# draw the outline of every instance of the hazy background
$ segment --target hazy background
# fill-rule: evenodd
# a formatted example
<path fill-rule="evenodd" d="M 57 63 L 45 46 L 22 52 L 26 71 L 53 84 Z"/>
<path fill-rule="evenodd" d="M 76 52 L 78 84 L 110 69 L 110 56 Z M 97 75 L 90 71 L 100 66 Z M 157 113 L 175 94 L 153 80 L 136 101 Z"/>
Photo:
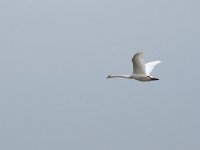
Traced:
<path fill-rule="evenodd" d="M 190 149 L 195 150 L 200 150 L 200 121 L 199 116 L 200 112 L 199 87 L 200 27 L 200 2 L 196 0 L 185 1 L 179 0 L 120 0 L 0 0 L 0 150 L 7 150 L 186 150 Z M 150 61 L 159 59 L 163 62 L 154 70 L 153 75 L 161 79 L 156 82 L 143 83 L 133 80 L 118 79 L 108 80 L 104 78 L 110 73 L 132 73 L 131 58 L 136 51 L 143 51 L 145 55 L 145 60 Z"/>

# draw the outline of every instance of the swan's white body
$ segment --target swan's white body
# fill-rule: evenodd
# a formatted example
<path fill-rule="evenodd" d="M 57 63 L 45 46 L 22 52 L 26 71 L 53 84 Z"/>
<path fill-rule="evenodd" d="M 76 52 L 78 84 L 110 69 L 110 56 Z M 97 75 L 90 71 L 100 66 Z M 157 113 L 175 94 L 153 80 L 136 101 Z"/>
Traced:
<path fill-rule="evenodd" d="M 153 71 L 154 67 L 160 63 L 162 62 L 160 60 L 152 62 L 147 63 L 145 64 L 143 56 L 143 53 L 139 52 L 140 53 L 136 53 L 133 57 L 132 59 L 133 67 L 133 74 L 129 75 L 110 75 L 106 78 L 113 78 L 117 77 L 120 78 L 135 79 L 139 81 L 147 81 L 160 80 L 157 78 L 153 78 L 155 77 L 150 76 L 150 73 Z"/>

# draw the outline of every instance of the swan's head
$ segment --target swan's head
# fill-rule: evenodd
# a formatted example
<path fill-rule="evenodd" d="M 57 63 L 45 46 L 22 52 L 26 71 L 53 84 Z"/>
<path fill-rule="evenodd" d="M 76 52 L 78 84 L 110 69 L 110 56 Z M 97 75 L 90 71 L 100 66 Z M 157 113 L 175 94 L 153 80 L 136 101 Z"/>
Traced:
<path fill-rule="evenodd" d="M 107 79 L 111 78 L 111 75 L 109 75 L 108 74 Z"/>

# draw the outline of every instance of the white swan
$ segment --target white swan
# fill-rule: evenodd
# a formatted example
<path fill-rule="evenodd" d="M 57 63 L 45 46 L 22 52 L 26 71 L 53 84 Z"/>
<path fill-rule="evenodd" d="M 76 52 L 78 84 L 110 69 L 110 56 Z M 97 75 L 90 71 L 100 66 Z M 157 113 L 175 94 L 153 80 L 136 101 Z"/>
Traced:
<path fill-rule="evenodd" d="M 129 75 L 110 75 L 106 78 L 115 78 L 115 77 L 131 79 L 135 79 L 139 81 L 151 81 L 158 80 L 160 79 L 150 76 L 150 74 L 154 68 L 154 67 L 160 63 L 162 62 L 160 60 L 152 62 L 147 63 L 145 64 L 143 56 L 143 53 L 141 52 L 139 52 L 135 54 L 132 59 L 133 67 L 133 74 Z"/>

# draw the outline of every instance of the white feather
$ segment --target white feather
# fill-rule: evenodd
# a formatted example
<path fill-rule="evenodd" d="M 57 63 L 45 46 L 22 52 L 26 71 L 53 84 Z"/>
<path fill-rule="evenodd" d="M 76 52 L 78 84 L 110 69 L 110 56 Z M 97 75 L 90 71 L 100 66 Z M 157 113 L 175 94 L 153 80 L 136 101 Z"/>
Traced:
<path fill-rule="evenodd" d="M 158 60 L 159 61 L 150 62 L 145 64 L 143 56 L 143 53 L 141 52 L 139 52 L 135 54 L 132 59 L 133 67 L 133 74 L 129 75 L 110 75 L 106 78 L 113 78 L 117 77 L 120 78 L 135 79 L 139 81 L 151 81 L 158 80 L 160 79 L 150 76 L 150 73 L 153 71 L 154 67 L 160 63 L 162 62 Z"/>
<path fill-rule="evenodd" d="M 154 67 L 160 63 L 162 62 L 159 60 L 157 61 L 150 62 L 145 64 L 146 70 L 146 75 L 149 76 L 152 71 L 153 71 Z"/>

